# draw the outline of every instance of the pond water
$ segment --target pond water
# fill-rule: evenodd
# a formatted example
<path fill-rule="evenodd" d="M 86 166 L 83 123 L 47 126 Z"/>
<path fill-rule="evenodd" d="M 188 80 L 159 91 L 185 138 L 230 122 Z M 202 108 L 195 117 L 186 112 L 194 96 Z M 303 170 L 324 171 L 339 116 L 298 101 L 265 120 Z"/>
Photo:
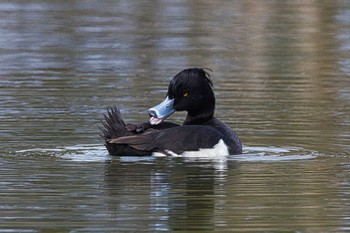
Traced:
<path fill-rule="evenodd" d="M 84 232 L 165 231 L 310 232 L 350 232 L 350 2 L 346 1 L 151 1 L 31 1 L 0 1 L 0 232 Z M 187 67 L 210 67 L 217 103 L 216 116 L 236 130 L 244 146 L 244 154 L 218 159 L 112 157 L 108 155 L 98 134 L 101 119 L 108 106 L 119 105 L 127 122 L 139 122 L 149 120 L 145 110 L 163 100 L 170 79 L 178 72 Z M 169 120 L 179 123 L 184 119 L 184 113 L 176 113 Z"/>

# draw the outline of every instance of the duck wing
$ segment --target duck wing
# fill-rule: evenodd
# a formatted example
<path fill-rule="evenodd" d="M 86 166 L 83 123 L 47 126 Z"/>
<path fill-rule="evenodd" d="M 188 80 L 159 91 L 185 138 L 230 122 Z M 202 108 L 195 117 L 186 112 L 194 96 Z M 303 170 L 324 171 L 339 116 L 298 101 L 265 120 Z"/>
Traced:
<path fill-rule="evenodd" d="M 170 151 L 175 153 L 180 154 L 186 151 L 197 151 L 200 149 L 213 148 L 219 141 L 223 136 L 215 128 L 210 126 L 192 125 L 186 125 L 184 126 L 174 127 L 162 130 L 158 130 L 144 133 L 139 135 L 127 136 L 117 138 L 107 141 L 112 144 L 123 144 L 140 151 L 159 152 L 163 152 Z"/>

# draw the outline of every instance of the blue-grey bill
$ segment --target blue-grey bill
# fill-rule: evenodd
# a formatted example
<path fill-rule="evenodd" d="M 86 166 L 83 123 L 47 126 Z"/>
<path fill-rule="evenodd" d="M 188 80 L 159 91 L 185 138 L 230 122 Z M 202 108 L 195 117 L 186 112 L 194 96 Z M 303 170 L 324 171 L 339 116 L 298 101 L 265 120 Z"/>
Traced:
<path fill-rule="evenodd" d="M 165 119 L 175 112 L 175 110 L 173 107 L 174 99 L 169 99 L 168 95 L 161 103 L 149 109 L 148 110 L 149 116 L 151 117 L 150 120 L 150 124 L 153 125 L 157 125 L 164 121 Z"/>

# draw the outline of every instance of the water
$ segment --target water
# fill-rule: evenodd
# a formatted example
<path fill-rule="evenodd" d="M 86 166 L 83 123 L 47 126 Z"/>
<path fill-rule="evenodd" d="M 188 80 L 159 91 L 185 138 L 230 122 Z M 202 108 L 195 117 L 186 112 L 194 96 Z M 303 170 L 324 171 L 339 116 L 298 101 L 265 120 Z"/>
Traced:
<path fill-rule="evenodd" d="M 297 232 L 350 232 L 350 58 L 350 4 L 346 1 L 219 1 L 156 1 L 151 3 L 147 1 L 0 1 L 0 232 L 73 232 L 178 231 Z M 236 129 L 244 145 L 244 155 L 216 159 L 194 158 L 114 157 L 109 156 L 98 133 L 98 127 L 107 106 L 119 105 L 127 122 L 139 122 L 148 120 L 146 109 L 158 103 L 164 98 L 169 80 L 180 70 L 196 66 L 211 68 L 217 102 L 216 116 Z M 185 115 L 177 112 L 169 120 L 180 123 Z"/>

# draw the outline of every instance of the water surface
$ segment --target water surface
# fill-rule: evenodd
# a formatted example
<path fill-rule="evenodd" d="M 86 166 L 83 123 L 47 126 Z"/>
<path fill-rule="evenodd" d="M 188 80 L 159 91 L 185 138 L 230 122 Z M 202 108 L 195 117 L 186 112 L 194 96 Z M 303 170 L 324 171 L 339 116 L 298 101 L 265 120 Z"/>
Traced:
<path fill-rule="evenodd" d="M 156 1 L 151 3 L 147 1 L 15 1 L 0 1 L 0 208 L 0 232 L 90 232 L 198 230 L 202 231 L 273 232 L 346 232 L 350 230 L 350 151 L 350 4 L 346 1 L 299 2 L 261 1 Z M 183 68 L 198 67 L 210 67 L 217 101 L 216 116 L 234 128 L 239 134 L 244 146 L 244 154 L 223 159 L 207 159 L 135 157 L 123 158 L 111 157 L 104 148 L 102 139 L 98 136 L 100 121 L 108 106 L 119 105 L 127 122 L 147 121 L 146 109 L 158 103 L 164 98 L 169 80 Z M 184 114 L 176 113 L 169 120 L 179 123 L 184 119 Z"/>

